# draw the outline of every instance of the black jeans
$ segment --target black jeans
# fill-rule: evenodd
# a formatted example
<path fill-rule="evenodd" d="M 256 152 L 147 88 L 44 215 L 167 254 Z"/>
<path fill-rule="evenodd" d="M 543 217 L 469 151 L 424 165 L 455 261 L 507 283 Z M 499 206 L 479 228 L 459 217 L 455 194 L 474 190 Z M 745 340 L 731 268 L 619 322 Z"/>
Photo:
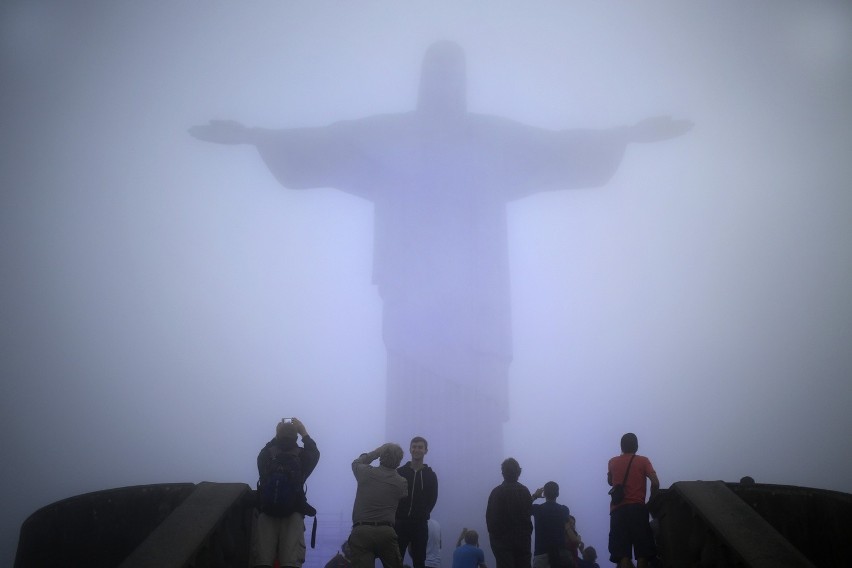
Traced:
<path fill-rule="evenodd" d="M 425 568 L 426 549 L 428 538 L 428 529 L 426 520 L 407 520 L 397 519 L 394 527 L 396 531 L 400 555 L 404 559 L 405 553 L 407 548 L 412 561 L 413 568 Z"/>

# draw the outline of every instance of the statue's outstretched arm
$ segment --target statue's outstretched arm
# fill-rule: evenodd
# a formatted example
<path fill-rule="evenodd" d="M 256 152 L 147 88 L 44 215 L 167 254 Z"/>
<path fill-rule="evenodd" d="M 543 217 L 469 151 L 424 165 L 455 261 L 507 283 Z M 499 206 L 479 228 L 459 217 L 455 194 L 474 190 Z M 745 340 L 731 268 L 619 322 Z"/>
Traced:
<path fill-rule="evenodd" d="M 231 145 L 242 144 L 251 144 L 256 145 L 264 141 L 273 131 L 260 128 L 249 128 L 236 121 L 230 120 L 212 120 L 207 124 L 190 127 L 188 131 L 193 137 L 205 141 L 214 143 Z"/>
<path fill-rule="evenodd" d="M 691 121 L 683 119 L 673 119 L 668 116 L 658 116 L 645 119 L 632 126 L 625 127 L 620 129 L 626 143 L 649 143 L 663 141 L 683 135 L 694 127 Z"/>
<path fill-rule="evenodd" d="M 351 127 L 341 122 L 329 126 L 274 129 L 247 127 L 239 122 L 230 120 L 212 120 L 207 124 L 195 126 L 188 129 L 189 134 L 199 140 L 226 145 L 238 145 L 243 144 L 255 146 L 267 167 L 281 185 L 291 189 L 307 189 L 321 187 L 332 187 L 368 198 L 363 191 L 358 190 L 361 172 L 364 168 L 364 162 L 357 150 L 357 143 L 352 143 Z"/>
<path fill-rule="evenodd" d="M 495 127 L 490 139 L 499 141 L 500 153 L 493 162 L 500 165 L 500 179 L 506 180 L 507 199 L 516 199 L 542 191 L 600 187 L 608 183 L 620 165 L 627 146 L 631 143 L 648 143 L 661 141 L 683 135 L 694 126 L 690 120 L 677 120 L 667 116 L 659 116 L 645 119 L 631 126 L 601 129 L 575 129 L 551 130 L 529 126 L 505 120 L 494 120 Z"/>

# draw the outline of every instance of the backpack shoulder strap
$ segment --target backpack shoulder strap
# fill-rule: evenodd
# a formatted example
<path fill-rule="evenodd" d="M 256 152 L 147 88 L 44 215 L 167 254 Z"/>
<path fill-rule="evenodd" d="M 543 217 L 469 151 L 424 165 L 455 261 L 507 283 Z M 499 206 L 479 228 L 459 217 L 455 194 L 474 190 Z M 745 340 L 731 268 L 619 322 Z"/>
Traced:
<path fill-rule="evenodd" d="M 636 456 L 635 452 L 631 457 L 628 464 L 622 483 L 622 485 L 625 485 L 629 472 L 631 466 L 634 458 L 636 457 Z"/>

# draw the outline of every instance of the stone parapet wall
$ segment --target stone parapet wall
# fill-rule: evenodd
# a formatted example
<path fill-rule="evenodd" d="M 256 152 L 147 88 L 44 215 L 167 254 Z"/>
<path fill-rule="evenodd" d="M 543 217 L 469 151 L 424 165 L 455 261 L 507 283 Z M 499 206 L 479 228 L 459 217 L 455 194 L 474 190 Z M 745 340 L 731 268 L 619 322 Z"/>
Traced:
<path fill-rule="evenodd" d="M 14 568 L 29 568 L 55 565 L 62 566 L 85 566 L 89 568 L 114 568 L 146 539 L 195 489 L 195 483 L 180 483 L 137 486 L 106 490 L 80 495 L 57 502 L 37 510 L 22 524 Z"/>

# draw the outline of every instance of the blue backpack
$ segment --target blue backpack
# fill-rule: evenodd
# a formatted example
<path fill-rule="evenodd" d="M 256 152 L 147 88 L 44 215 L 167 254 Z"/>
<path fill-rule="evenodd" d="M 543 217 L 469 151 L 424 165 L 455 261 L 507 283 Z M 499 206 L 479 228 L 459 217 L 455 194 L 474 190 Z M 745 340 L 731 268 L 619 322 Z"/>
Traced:
<path fill-rule="evenodd" d="M 258 485 L 259 502 L 261 511 L 271 516 L 287 516 L 295 512 L 303 512 L 306 501 L 301 463 L 298 453 L 282 450 L 275 446 L 270 446 L 268 450 L 271 457 L 271 463 L 264 475 L 261 476 Z"/>

